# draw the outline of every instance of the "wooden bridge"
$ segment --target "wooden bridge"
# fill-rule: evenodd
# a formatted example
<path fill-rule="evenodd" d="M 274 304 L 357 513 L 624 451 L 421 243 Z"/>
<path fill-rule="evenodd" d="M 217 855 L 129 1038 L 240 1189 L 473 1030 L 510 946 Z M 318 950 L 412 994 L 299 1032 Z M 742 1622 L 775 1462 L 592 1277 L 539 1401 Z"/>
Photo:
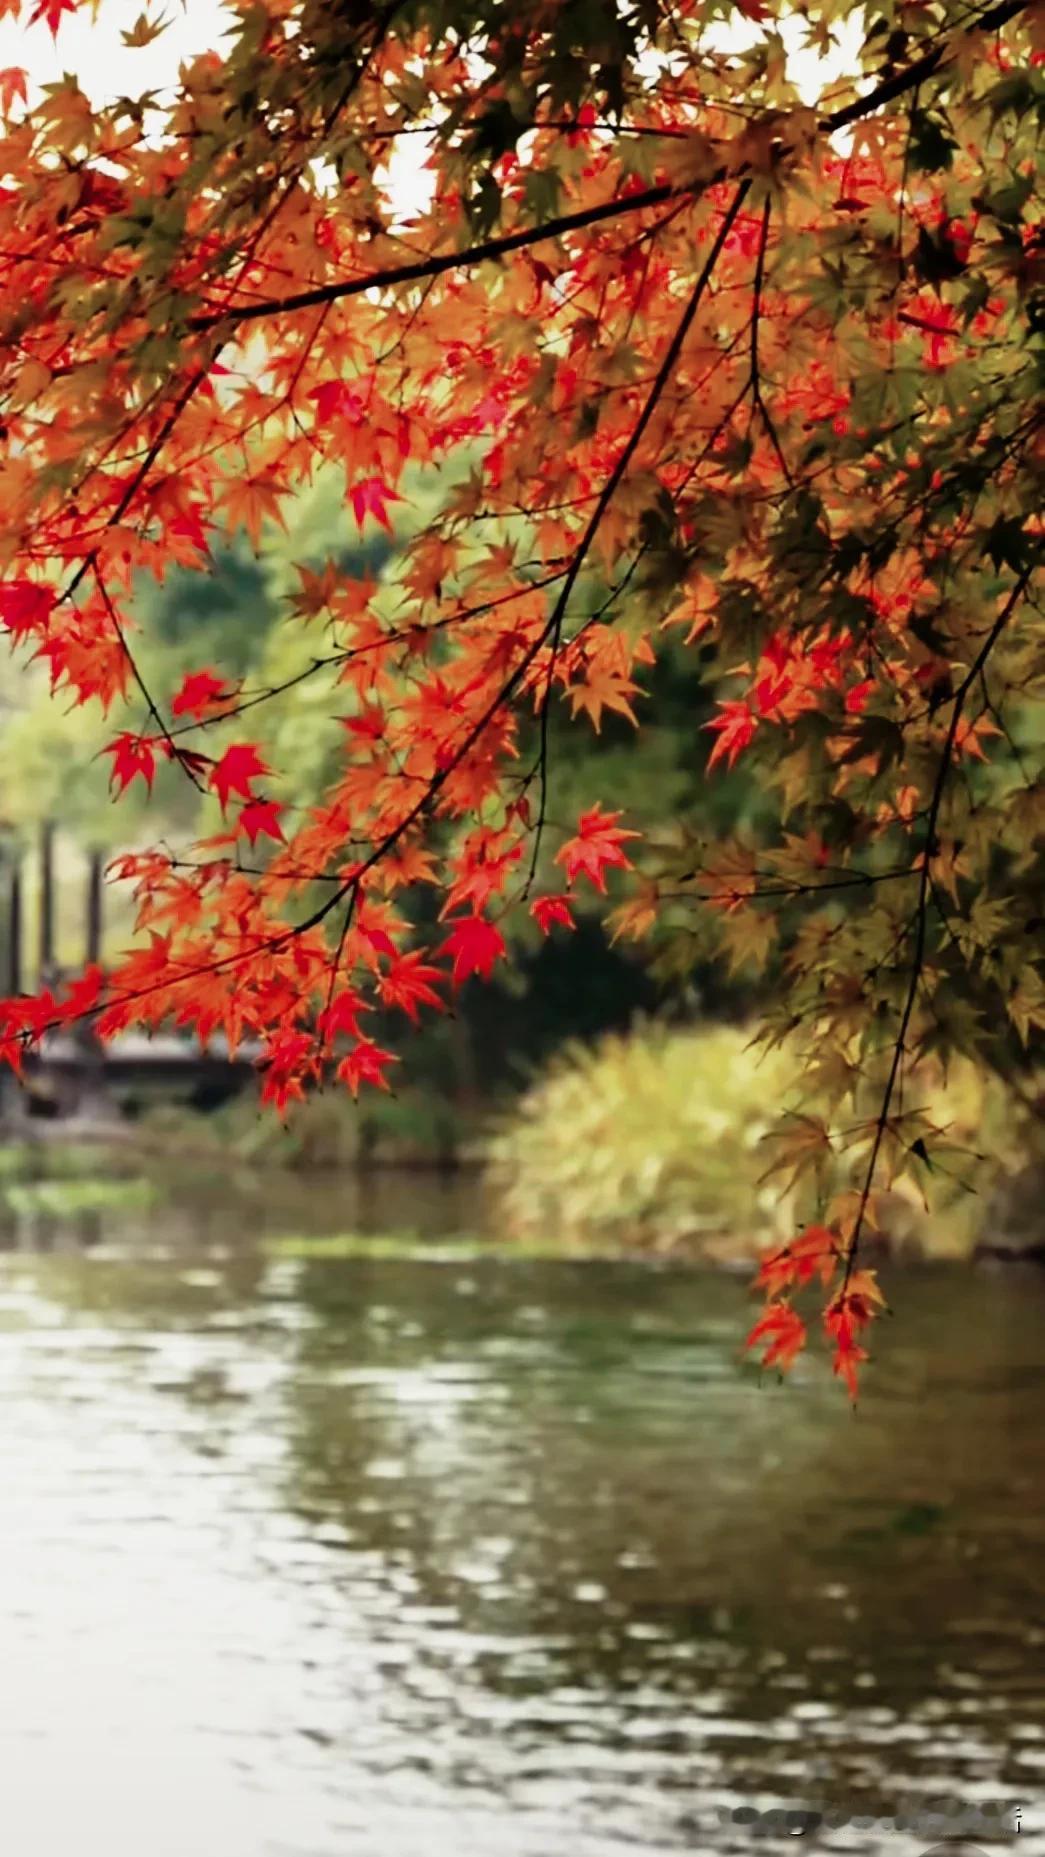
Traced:
<path fill-rule="evenodd" d="M 49 1034 L 26 1059 L 22 1083 L 9 1073 L 0 1083 L 0 1121 L 7 1124 L 27 1118 L 106 1120 L 133 1116 L 152 1102 L 178 1100 L 201 1109 L 214 1107 L 242 1089 L 254 1074 L 261 1047 L 256 1041 L 244 1040 L 233 1057 L 224 1038 L 216 1036 L 204 1050 L 190 1035 L 125 1032 L 103 1046 L 87 1022 L 67 1032 Z M 45 822 L 39 834 L 39 894 L 37 979 L 40 985 L 55 985 L 62 977 L 55 959 L 54 827 Z M 21 862 L 12 858 L 7 872 L 6 975 L 8 997 L 23 992 L 23 891 Z M 92 850 L 88 858 L 85 910 L 84 964 L 100 962 L 103 930 L 104 854 Z"/>

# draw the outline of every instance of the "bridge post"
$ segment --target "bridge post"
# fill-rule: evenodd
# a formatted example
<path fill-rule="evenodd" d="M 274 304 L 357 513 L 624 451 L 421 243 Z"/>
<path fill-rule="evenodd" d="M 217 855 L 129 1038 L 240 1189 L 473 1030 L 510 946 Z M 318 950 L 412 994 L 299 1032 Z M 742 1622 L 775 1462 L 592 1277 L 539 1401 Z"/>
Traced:
<path fill-rule="evenodd" d="M 42 986 L 48 985 L 54 979 L 54 872 L 53 867 L 54 825 L 51 820 L 41 822 L 39 842 L 40 866 L 39 929 L 39 981 Z"/>
<path fill-rule="evenodd" d="M 101 963 L 103 927 L 103 855 L 98 849 L 92 849 L 89 854 L 87 886 L 86 933 L 85 952 L 87 966 Z"/>

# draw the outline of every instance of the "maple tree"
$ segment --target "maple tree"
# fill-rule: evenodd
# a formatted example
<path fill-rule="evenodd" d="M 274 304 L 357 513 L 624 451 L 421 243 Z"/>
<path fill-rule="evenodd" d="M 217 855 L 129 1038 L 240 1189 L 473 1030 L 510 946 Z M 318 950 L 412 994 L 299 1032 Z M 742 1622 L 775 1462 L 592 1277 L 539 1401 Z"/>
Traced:
<path fill-rule="evenodd" d="M 264 1041 L 262 1095 L 280 1109 L 333 1076 L 345 1087 L 386 1086 L 393 1057 L 365 1029 L 377 1005 L 416 1020 L 506 959 L 505 919 L 521 908 L 544 933 L 570 932 L 576 898 L 624 880 L 611 916 L 616 934 L 717 946 L 734 969 L 775 974 L 766 1033 L 804 1044 L 809 1096 L 779 1124 L 775 1168 L 806 1193 L 812 1224 L 762 1266 L 768 1306 L 748 1340 L 784 1368 L 806 1341 L 795 1294 L 818 1284 L 836 1370 L 852 1391 L 880 1294 L 858 1253 L 890 1179 L 926 1168 L 941 1136 L 906 1090 L 924 1053 L 964 1051 L 997 1063 L 1000 1041 L 1029 1043 L 1044 1024 L 1039 604 L 1042 264 L 1036 193 L 1045 35 L 1040 5 L 873 0 L 854 39 L 845 0 L 672 0 L 386 0 L 237 0 L 230 46 L 183 66 L 172 97 L 125 97 L 96 110 L 68 76 L 28 107 L 23 72 L 0 74 L 0 622 L 70 698 L 119 714 L 109 741 L 114 791 L 149 787 L 162 764 L 217 801 L 223 828 L 191 849 L 128 852 L 114 874 L 137 889 L 140 941 L 107 973 L 0 1005 L 0 1050 L 17 1068 L 29 1043 L 89 1012 L 102 1038 L 163 1022 Z M 380 578 L 302 562 L 287 616 L 298 656 L 284 679 L 255 686 L 206 661 L 165 692 L 142 676 L 136 591 L 242 532 L 255 548 L 304 480 L 336 471 L 347 521 L 364 534 L 399 526 L 421 481 L 446 484 L 438 509 Z M 661 819 L 640 838 L 610 800 L 563 822 L 554 809 L 553 705 L 599 729 L 608 714 L 642 724 L 643 674 L 681 640 L 721 695 L 706 737 L 707 773 L 751 758 L 776 806 L 777 830 L 703 843 L 686 820 Z M 307 679 L 323 683 L 335 774 L 317 804 L 295 804 L 293 768 L 268 759 L 264 718 Z M 811 105 L 798 87 L 796 46 L 849 64 Z M 397 206 L 391 173 L 421 137 L 423 200 Z M 78 0 L 41 0 L 23 14 L 57 31 Z M 124 41 L 147 45 L 165 26 L 148 3 Z M 434 933 L 416 903 L 426 886 L 440 897 Z"/>

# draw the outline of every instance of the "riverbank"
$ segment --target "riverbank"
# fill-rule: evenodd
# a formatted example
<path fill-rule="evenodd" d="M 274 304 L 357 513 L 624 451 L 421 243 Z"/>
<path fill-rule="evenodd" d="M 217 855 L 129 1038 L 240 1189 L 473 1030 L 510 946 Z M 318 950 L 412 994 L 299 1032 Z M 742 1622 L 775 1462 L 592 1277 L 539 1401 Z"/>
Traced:
<path fill-rule="evenodd" d="M 499 1255 L 583 1263 L 629 1260 L 655 1267 L 680 1265 L 749 1274 L 766 1240 L 750 1220 L 721 1230 L 702 1225 L 697 1236 L 681 1233 L 672 1244 L 650 1244 L 648 1222 L 631 1233 L 626 1224 L 537 1222 L 506 1217 L 510 1194 L 487 1156 L 440 1163 L 421 1156 L 361 1160 L 352 1166 L 318 1165 L 307 1172 L 258 1157 L 244 1159 L 220 1143 L 201 1117 L 202 1127 L 159 1134 L 139 1125 L 64 1132 L 52 1124 L 18 1141 L 0 1141 L 0 1246 L 21 1250 L 106 1247 L 144 1224 L 143 1238 L 156 1215 L 171 1219 L 187 1234 L 212 1227 L 221 1204 L 233 1204 L 239 1221 L 258 1231 L 264 1253 L 276 1261 L 427 1256 L 458 1261 Z M 865 1248 L 869 1262 L 990 1262 L 1045 1264 L 1045 1175 L 1033 1163 L 984 1194 L 963 1196 L 961 1225 L 931 1224 L 923 1212 L 913 1235 L 899 1221 L 912 1215 L 909 1203 L 901 1201 L 894 1230 L 904 1229 L 903 1241 L 869 1231 Z"/>

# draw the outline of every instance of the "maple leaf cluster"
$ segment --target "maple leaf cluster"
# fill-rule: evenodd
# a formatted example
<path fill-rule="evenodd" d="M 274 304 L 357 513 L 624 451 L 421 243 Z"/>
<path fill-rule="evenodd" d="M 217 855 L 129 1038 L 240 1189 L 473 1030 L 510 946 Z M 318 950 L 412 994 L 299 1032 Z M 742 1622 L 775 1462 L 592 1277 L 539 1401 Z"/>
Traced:
<path fill-rule="evenodd" d="M 150 793 L 161 766 L 203 795 L 219 828 L 180 854 L 137 851 L 113 866 L 138 897 L 138 941 L 122 960 L 63 994 L 0 1002 L 0 1050 L 13 1063 L 46 1032 L 90 1013 L 102 1038 L 171 1021 L 201 1038 L 261 1039 L 264 1097 L 281 1109 L 325 1082 L 387 1088 L 393 1057 L 366 1030 L 376 1009 L 416 1022 L 507 958 L 513 921 L 560 934 L 613 887 L 618 934 L 706 939 L 733 969 L 774 978 L 764 1002 L 770 1034 L 803 1036 L 824 1133 L 790 1148 L 794 1176 L 829 1188 L 824 1228 L 844 1235 L 826 1318 L 839 1374 L 852 1388 L 874 1288 L 854 1262 L 881 1180 L 911 1168 L 916 1141 L 899 1107 L 905 1070 L 931 1049 L 1024 1053 L 1045 1025 L 1040 926 L 1042 782 L 1033 714 L 1045 672 L 1033 585 L 1040 549 L 1042 246 L 1035 210 L 1043 52 L 1040 10 L 1017 4 L 879 9 L 849 71 L 814 108 L 800 98 L 778 29 L 789 8 L 764 0 L 731 55 L 707 54 L 708 0 L 607 5 L 599 59 L 578 52 L 568 9 L 525 0 L 503 20 L 482 3 L 344 10 L 293 0 L 253 0 L 225 52 L 187 62 L 169 103 L 92 105 L 69 76 L 30 105 L 19 70 L 0 73 L 0 625 L 64 698 L 110 710 L 112 790 Z M 393 564 L 375 581 L 305 558 L 287 608 L 300 666 L 285 681 L 250 689 L 216 662 L 190 668 L 174 692 L 147 686 L 138 659 L 139 589 L 181 567 L 205 573 L 231 539 L 260 548 L 318 472 L 337 481 L 347 525 L 395 537 Z M 663 817 L 656 792 L 630 825 L 609 791 L 574 822 L 557 818 L 551 714 L 643 727 L 645 679 L 678 641 L 714 694 L 717 714 L 692 729 L 710 778 L 751 762 L 776 821 L 696 847 L 688 821 Z M 330 739 L 325 790 L 302 795 L 269 744 L 264 717 L 309 678 L 326 689 Z M 791 1246 L 756 1334 L 772 1366 L 793 1361 L 805 1331 L 789 1299 L 811 1254 Z M 426 138 L 425 183 L 412 209 L 396 202 L 390 167 L 420 133 Z M 0 1 L 0 9 L 59 32 L 77 0 Z M 810 54 L 835 45 L 838 7 L 814 0 L 802 12 Z M 858 1105 L 862 1147 L 839 1135 Z M 412 515 L 422 491 L 439 506 L 422 524 Z"/>
<path fill-rule="evenodd" d="M 763 1258 L 755 1283 L 766 1295 L 766 1307 L 748 1334 L 745 1347 L 762 1349 L 762 1366 L 789 1370 L 807 1343 L 807 1324 L 793 1303 L 794 1294 L 817 1280 L 822 1286 L 836 1285 L 822 1313 L 823 1328 L 832 1348 L 832 1372 L 842 1379 L 854 1403 L 857 1397 L 859 1368 L 869 1357 L 859 1338 L 885 1304 L 874 1270 L 846 1268 L 851 1251 L 838 1232 L 822 1226 L 808 1226 L 797 1238 Z"/>

